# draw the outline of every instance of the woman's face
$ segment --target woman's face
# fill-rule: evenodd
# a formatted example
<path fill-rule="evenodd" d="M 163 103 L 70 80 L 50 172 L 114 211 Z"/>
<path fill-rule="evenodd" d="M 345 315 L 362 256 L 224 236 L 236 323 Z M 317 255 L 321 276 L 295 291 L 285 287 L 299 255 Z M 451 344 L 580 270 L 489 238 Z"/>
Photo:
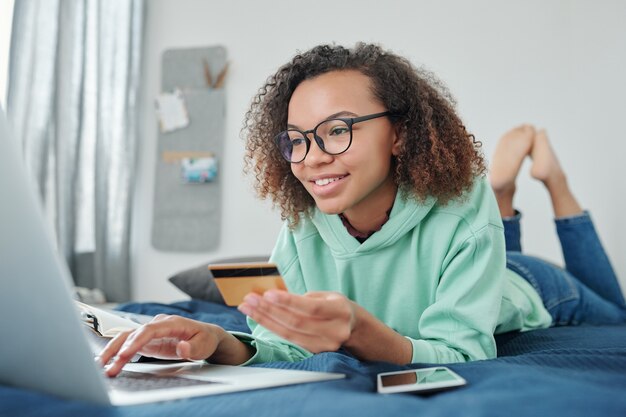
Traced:
<path fill-rule="evenodd" d="M 395 128 L 386 116 L 354 124 L 352 143 L 347 152 L 337 155 L 329 155 L 321 150 L 310 133 L 311 145 L 304 161 L 291 165 L 292 172 L 315 200 L 317 207 L 323 212 L 329 214 L 343 213 L 349 219 L 361 219 L 385 213 L 393 203 L 397 187 L 394 183 L 390 172 L 392 155 L 397 155 L 399 141 Z M 290 101 L 288 111 L 288 125 L 303 131 L 312 129 L 322 121 L 335 117 L 350 118 L 382 112 L 388 110 L 372 95 L 370 78 L 356 70 L 330 72 L 302 82 L 295 90 Z"/>

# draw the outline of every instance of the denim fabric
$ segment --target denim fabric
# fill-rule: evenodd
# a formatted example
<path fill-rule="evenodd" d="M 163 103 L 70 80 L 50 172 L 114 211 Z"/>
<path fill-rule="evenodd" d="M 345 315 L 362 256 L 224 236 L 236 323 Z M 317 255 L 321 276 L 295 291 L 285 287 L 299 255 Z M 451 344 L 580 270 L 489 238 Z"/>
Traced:
<path fill-rule="evenodd" d="M 515 216 L 503 219 L 507 252 L 507 267 L 527 280 L 539 294 L 553 319 L 553 325 L 602 324 L 626 323 L 626 305 L 616 276 L 596 232 L 588 212 L 569 217 L 557 218 L 555 222 L 566 265 L 564 269 L 542 259 L 523 254 L 521 250 L 520 231 L 521 212 L 516 211 Z"/>
<path fill-rule="evenodd" d="M 522 252 L 521 241 L 521 229 L 520 225 L 521 221 L 521 213 L 517 210 L 515 210 L 515 216 L 511 217 L 506 217 L 502 219 L 504 226 L 506 252 Z"/>

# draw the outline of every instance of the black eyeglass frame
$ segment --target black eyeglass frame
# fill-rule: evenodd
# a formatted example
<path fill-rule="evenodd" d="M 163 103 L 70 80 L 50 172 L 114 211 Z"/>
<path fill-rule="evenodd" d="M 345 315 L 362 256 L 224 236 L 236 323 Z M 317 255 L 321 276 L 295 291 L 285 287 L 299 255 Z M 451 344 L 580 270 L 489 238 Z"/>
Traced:
<path fill-rule="evenodd" d="M 308 136 L 311 132 L 315 141 L 320 149 L 324 152 L 330 155 L 338 155 L 347 151 L 351 145 L 353 137 L 353 125 L 362 122 L 386 116 L 393 116 L 389 110 L 384 112 L 377 113 L 351 118 L 333 118 L 324 120 L 319 123 L 312 129 L 304 131 L 297 129 L 290 129 L 281 132 L 275 136 L 274 141 L 282 157 L 288 162 L 296 164 L 303 162 L 310 150 L 311 141 Z M 333 153 L 326 150 L 323 139 L 317 135 L 316 130 L 317 132 L 318 127 L 333 120 L 343 121 L 348 126 L 350 135 L 349 141 L 347 147 L 342 152 Z M 295 161 L 288 159 L 283 152 L 281 146 L 280 147 L 281 136 L 290 131 L 301 133 L 305 141 L 306 146 L 306 150 L 302 159 Z"/>

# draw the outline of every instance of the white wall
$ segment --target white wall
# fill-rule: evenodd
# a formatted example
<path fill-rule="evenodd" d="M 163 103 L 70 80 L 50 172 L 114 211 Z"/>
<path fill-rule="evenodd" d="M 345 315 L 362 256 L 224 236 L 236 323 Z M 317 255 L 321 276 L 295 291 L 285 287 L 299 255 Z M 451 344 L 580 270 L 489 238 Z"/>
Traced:
<path fill-rule="evenodd" d="M 299 2 L 288 0 L 256 1 L 150 0 L 148 4 L 145 59 L 141 156 L 134 216 L 134 288 L 136 300 L 172 301 L 184 296 L 165 280 L 171 273 L 218 257 L 269 253 L 280 225 L 278 213 L 271 210 L 268 203 L 256 201 L 249 181 L 241 175 L 243 146 L 238 134 L 247 105 L 266 77 L 295 54 L 320 43 L 333 42 L 350 45 L 359 40 L 379 43 L 434 71 L 446 82 L 458 101 L 458 108 L 468 128 L 484 143 L 485 155 L 490 156 L 500 134 L 518 123 L 529 122 L 546 128 L 582 204 L 591 211 L 623 285 L 626 289 L 626 228 L 623 221 L 626 210 L 625 164 L 626 140 L 622 120 L 626 112 L 626 1 L 485 1 L 400 1 L 358 0 Z M 219 250 L 210 253 L 186 254 L 155 251 L 150 244 L 150 233 L 156 151 L 156 125 L 152 104 L 160 83 L 160 55 L 166 48 L 217 45 L 226 46 L 232 67 L 227 84 L 226 155 L 221 174 L 228 182 L 223 194 L 223 234 Z M 519 181 L 517 204 L 525 213 L 524 245 L 528 252 L 561 262 L 548 199 L 541 185 L 529 179 L 526 165 Z"/>
<path fill-rule="evenodd" d="M 0 107 L 6 110 L 6 100 L 8 76 L 8 64 L 10 44 L 10 37 L 12 24 L 13 8 L 14 0 L 0 0 Z"/>

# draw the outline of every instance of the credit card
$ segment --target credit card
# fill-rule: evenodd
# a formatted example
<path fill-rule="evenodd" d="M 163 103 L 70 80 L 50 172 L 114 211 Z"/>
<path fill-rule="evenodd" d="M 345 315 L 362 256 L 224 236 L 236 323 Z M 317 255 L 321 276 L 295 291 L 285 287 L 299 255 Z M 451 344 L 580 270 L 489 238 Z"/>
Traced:
<path fill-rule="evenodd" d="M 210 264 L 208 267 L 214 278 L 214 280 L 226 304 L 230 306 L 236 306 L 242 303 L 244 296 L 252 292 L 262 295 L 266 290 L 273 289 L 287 290 L 282 277 L 277 269 L 276 265 L 269 263 L 231 263 L 229 264 Z"/>

